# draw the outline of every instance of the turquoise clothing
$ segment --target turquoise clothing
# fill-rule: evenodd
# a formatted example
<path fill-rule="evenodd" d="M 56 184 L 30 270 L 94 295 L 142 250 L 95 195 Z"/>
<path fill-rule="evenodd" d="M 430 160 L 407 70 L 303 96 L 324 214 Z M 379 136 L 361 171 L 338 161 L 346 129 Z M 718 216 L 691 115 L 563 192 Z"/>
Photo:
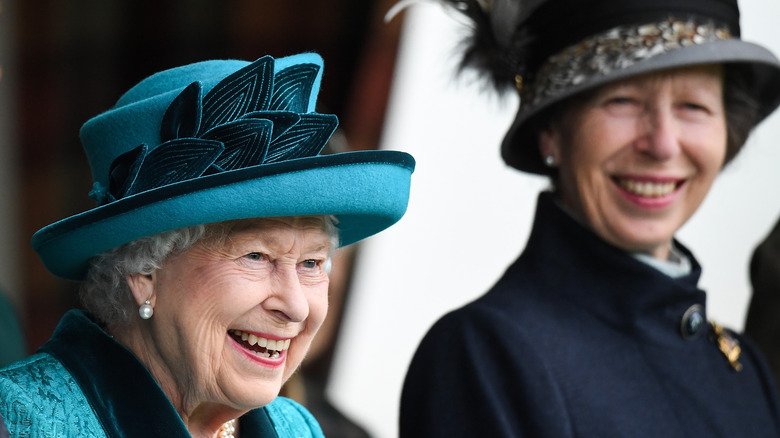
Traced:
<path fill-rule="evenodd" d="M 131 352 L 115 341 L 83 312 L 72 309 L 63 317 L 50 340 L 33 355 L 0 370 L 0 413 L 12 437 L 191 437 L 174 408 L 149 372 Z M 324 437 L 319 424 L 303 406 L 287 398 L 278 397 L 271 404 L 251 411 L 239 418 L 241 437 L 317 438 Z"/>
<path fill-rule="evenodd" d="M 0 291 L 0 368 L 21 359 L 26 356 L 25 347 L 25 341 L 21 326 L 11 302 L 1 289 Z"/>

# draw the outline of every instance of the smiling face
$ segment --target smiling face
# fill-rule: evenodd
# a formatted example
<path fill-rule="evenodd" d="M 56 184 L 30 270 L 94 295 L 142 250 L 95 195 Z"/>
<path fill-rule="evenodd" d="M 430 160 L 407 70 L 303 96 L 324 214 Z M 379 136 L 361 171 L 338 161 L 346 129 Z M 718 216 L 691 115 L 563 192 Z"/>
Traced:
<path fill-rule="evenodd" d="M 300 365 L 327 313 L 328 295 L 328 276 L 324 268 L 331 251 L 331 241 L 321 218 L 280 218 L 237 221 L 232 222 L 225 238 L 203 240 L 184 252 L 166 259 L 162 268 L 147 276 L 138 274 L 127 278 L 137 302 L 150 298 L 155 312 L 151 319 L 138 322 L 140 336 L 130 342 L 130 347 L 141 359 L 180 412 L 186 414 L 205 404 L 226 405 L 240 412 L 268 404 L 278 395 L 282 385 Z"/>
<path fill-rule="evenodd" d="M 559 195 L 563 204 L 588 225 L 605 241 L 629 251 L 646 253 L 661 259 L 667 259 L 673 236 L 698 208 L 708 192 L 724 161 L 727 137 L 726 122 L 723 100 L 722 69 L 717 66 L 699 66 L 639 76 L 605 86 L 572 107 L 540 134 L 541 156 L 552 156 L 559 167 Z"/>

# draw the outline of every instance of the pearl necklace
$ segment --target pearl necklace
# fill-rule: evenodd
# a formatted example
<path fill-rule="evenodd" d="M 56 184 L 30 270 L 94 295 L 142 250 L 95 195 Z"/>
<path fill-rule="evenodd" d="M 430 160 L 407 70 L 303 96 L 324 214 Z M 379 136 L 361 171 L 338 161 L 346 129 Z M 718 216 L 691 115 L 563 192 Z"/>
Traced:
<path fill-rule="evenodd" d="M 218 438 L 234 438 L 234 435 L 236 423 L 236 419 L 232 419 L 222 425 L 218 431 Z"/>

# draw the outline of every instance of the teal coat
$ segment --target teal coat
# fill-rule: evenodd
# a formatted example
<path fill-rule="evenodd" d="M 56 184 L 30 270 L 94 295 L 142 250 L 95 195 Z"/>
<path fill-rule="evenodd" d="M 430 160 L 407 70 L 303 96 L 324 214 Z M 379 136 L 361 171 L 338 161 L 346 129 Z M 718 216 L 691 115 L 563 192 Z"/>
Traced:
<path fill-rule="evenodd" d="M 133 354 L 114 340 L 82 312 L 73 310 L 64 315 L 51 339 L 32 356 L 0 370 L 0 414 L 5 422 L 11 437 L 191 437 L 174 408 L 153 378 Z M 311 414 L 298 403 L 279 396 L 274 402 L 262 408 L 251 411 L 240 418 L 241 437 L 323 437 L 320 427 Z"/>
<path fill-rule="evenodd" d="M 0 368 L 21 359 L 26 356 L 25 349 L 25 339 L 18 319 L 12 304 L 5 294 L 4 291 L 0 290 Z"/>

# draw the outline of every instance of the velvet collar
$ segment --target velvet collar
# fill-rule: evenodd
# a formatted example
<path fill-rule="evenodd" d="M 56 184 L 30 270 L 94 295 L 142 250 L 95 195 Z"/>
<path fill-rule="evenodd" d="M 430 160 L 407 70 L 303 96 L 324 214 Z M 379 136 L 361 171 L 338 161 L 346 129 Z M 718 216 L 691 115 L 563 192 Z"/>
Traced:
<path fill-rule="evenodd" d="M 50 354 L 57 358 L 71 374 L 89 401 L 109 437 L 178 437 L 187 438 L 191 436 L 175 410 L 152 376 L 134 355 L 105 332 L 82 311 L 72 310 L 64 315 L 51 338 L 38 351 Z M 256 437 L 278 437 L 266 410 L 261 408 L 249 412 L 240 418 L 241 435 L 245 438 Z"/>

